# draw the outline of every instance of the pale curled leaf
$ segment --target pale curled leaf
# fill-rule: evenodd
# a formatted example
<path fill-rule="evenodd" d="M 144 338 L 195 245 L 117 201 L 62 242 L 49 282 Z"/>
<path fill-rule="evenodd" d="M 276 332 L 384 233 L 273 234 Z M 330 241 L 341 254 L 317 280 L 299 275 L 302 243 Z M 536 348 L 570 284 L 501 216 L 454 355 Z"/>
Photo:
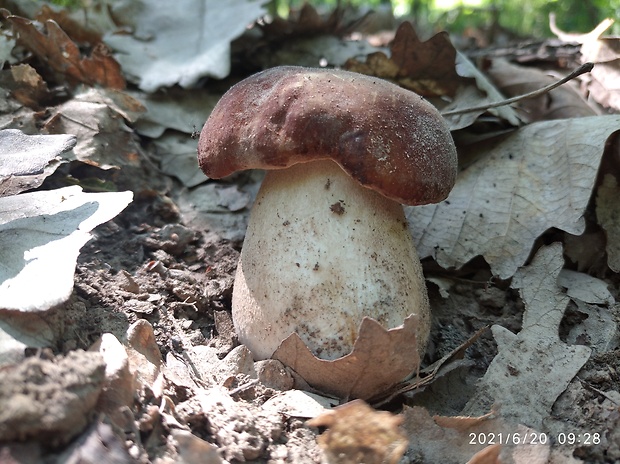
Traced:
<path fill-rule="evenodd" d="M 356 398 L 367 399 L 385 391 L 399 382 L 417 369 L 419 365 L 419 357 L 416 338 L 417 318 L 414 314 L 405 319 L 402 326 L 387 330 L 372 318 L 364 317 L 360 325 L 357 338 L 351 353 L 333 361 L 316 358 L 297 334 L 293 333 L 282 342 L 272 357 L 293 369 L 310 385 L 320 391 L 333 394 L 342 398 Z"/>
<path fill-rule="evenodd" d="M 163 93 L 148 94 L 141 91 L 130 91 L 126 93 L 142 104 L 147 109 L 132 127 L 140 134 L 156 140 L 161 137 L 168 128 L 190 135 L 195 131 L 199 131 L 220 98 L 221 94 L 204 89 L 194 89 L 190 91 L 175 87 Z M 194 141 L 194 152 L 196 143 Z"/>
<path fill-rule="evenodd" d="M 246 26 L 264 14 L 261 0 L 178 0 L 171 2 L 162 2 L 158 0 L 143 0 L 129 5 L 129 11 L 123 1 L 114 6 L 114 14 L 133 24 L 134 36 L 123 34 L 108 34 L 104 40 L 118 52 L 116 56 L 124 71 L 143 90 L 150 92 L 177 84 L 185 88 L 194 86 L 201 77 L 209 76 L 221 79 L 230 73 L 230 42 L 244 32 Z"/>
<path fill-rule="evenodd" d="M 186 187 L 194 187 L 204 182 L 207 178 L 199 167 L 196 152 L 196 141 L 190 138 L 189 136 L 176 133 L 166 133 L 158 139 L 154 141 L 157 156 L 160 160 L 161 170 L 166 174 L 177 177 Z"/>
<path fill-rule="evenodd" d="M 598 103 L 617 112 L 620 110 L 620 66 L 618 66 L 618 60 L 620 55 L 618 52 L 618 39 L 615 37 L 604 37 L 597 40 L 593 40 L 583 43 L 581 50 L 581 58 L 582 62 L 590 61 L 597 63 L 590 75 L 591 79 L 588 85 L 588 91 L 593 99 Z"/>
<path fill-rule="evenodd" d="M 91 237 L 90 232 L 93 228 L 117 215 L 132 199 L 132 192 L 106 193 L 83 193 L 78 186 L 49 191 L 42 191 L 0 198 L 0 308 L 23 311 L 43 311 L 63 302 L 69 297 L 73 288 L 73 279 L 76 261 L 80 249 Z"/>
<path fill-rule="evenodd" d="M 574 300 L 578 300 L 587 303 L 604 305 L 613 305 L 616 301 L 608 289 L 608 284 L 602 280 L 587 274 L 563 268 L 558 277 L 558 284 L 567 289 L 567 295 Z"/>
<path fill-rule="evenodd" d="M 238 207 L 244 197 L 248 207 L 250 198 L 254 198 L 261 182 L 257 181 L 247 184 L 240 189 L 238 187 L 215 183 L 206 183 L 190 190 L 183 190 L 179 195 L 177 201 L 182 217 L 183 223 L 194 228 L 212 231 L 223 238 L 233 241 L 242 241 L 246 232 L 249 213 L 249 208 L 234 211 L 228 208 L 227 203 Z M 236 197 L 240 201 L 228 202 L 231 196 Z M 230 191 L 237 191 L 232 196 Z"/>
<path fill-rule="evenodd" d="M 291 417 L 295 417 L 309 419 L 318 416 L 333 406 L 334 400 L 312 393 L 301 390 L 292 389 L 294 390 L 281 391 L 277 393 L 263 404 L 263 409 L 267 411 L 273 411 Z"/>
<path fill-rule="evenodd" d="M 129 359 L 126 349 L 116 337 L 110 333 L 104 333 L 99 340 L 90 347 L 89 351 L 99 352 L 101 355 L 105 364 L 105 377 L 104 388 L 97 402 L 97 411 L 104 414 L 118 425 L 126 423 L 127 420 L 123 413 L 123 408 L 131 407 L 133 402 L 136 387 L 134 376 L 130 370 Z"/>
<path fill-rule="evenodd" d="M 161 372 L 163 363 L 163 359 L 155 338 L 153 327 L 149 322 L 143 319 L 139 319 L 128 328 L 125 336 L 126 340 L 126 348 L 131 372 L 133 373 L 137 381 L 149 386 L 155 391 L 154 384 Z"/>
<path fill-rule="evenodd" d="M 72 148 L 76 143 L 76 137 L 72 135 L 27 135 L 18 130 L 12 129 L 0 130 L 0 197 L 19 193 L 24 190 L 39 186 L 47 176 L 51 174 L 54 169 L 45 170 L 58 156 Z"/>
<path fill-rule="evenodd" d="M 585 225 L 583 214 L 591 195 L 600 161 L 608 137 L 620 127 L 620 116 L 614 115 L 535 123 L 520 129 L 490 149 L 478 160 L 460 173 L 455 186 L 448 199 L 440 204 L 406 208 L 408 220 L 421 258 L 432 256 L 444 268 L 459 267 L 480 254 L 490 265 L 493 273 L 504 279 L 511 277 L 519 266 L 524 264 L 530 253 L 533 243 L 543 232 L 552 227 L 577 235 L 583 232 Z"/>

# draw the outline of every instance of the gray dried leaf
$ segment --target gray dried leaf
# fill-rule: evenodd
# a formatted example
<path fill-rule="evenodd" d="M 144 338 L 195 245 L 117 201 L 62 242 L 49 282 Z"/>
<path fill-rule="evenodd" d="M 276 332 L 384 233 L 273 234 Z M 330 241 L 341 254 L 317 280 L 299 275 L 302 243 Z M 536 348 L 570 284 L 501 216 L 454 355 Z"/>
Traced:
<path fill-rule="evenodd" d="M 58 166 L 57 157 L 73 148 L 76 143 L 76 137 L 72 135 L 27 135 L 16 129 L 0 130 L 0 197 L 13 195 L 29 189 L 38 187 L 46 177 L 53 173 Z"/>

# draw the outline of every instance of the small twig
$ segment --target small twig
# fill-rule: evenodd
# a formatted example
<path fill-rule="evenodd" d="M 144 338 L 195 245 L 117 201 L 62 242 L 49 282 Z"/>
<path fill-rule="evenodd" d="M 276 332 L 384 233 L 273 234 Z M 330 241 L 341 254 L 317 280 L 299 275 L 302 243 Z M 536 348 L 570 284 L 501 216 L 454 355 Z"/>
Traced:
<path fill-rule="evenodd" d="M 247 390 L 258 383 L 260 379 L 252 379 L 246 383 L 234 389 L 229 391 L 229 395 L 233 396 Z"/>
<path fill-rule="evenodd" d="M 392 390 L 379 395 L 369 400 L 369 402 L 373 407 L 377 408 L 388 403 L 398 396 L 407 392 L 416 390 L 426 386 L 434 381 L 441 369 L 457 359 L 461 359 L 464 356 L 465 350 L 469 348 L 473 343 L 479 339 L 481 335 L 489 329 L 489 326 L 485 326 L 475 333 L 466 341 L 447 355 L 421 371 L 415 373 L 416 379 L 411 379 L 395 386 Z"/>
<path fill-rule="evenodd" d="M 489 109 L 507 105 L 526 99 L 535 97 L 548 92 L 565 83 L 583 74 L 590 72 L 593 68 L 595 64 L 588 62 L 582 65 L 567 76 L 554 83 L 537 90 L 521 95 L 497 102 L 482 105 L 474 107 L 443 112 L 442 111 L 442 116 L 447 116 L 456 115 L 479 111 L 483 111 Z"/>
<path fill-rule="evenodd" d="M 577 376 L 576 378 L 581 382 L 583 386 L 597 393 L 610 401 L 617 406 L 620 406 L 620 404 L 604 392 L 596 388 L 584 380 Z"/>

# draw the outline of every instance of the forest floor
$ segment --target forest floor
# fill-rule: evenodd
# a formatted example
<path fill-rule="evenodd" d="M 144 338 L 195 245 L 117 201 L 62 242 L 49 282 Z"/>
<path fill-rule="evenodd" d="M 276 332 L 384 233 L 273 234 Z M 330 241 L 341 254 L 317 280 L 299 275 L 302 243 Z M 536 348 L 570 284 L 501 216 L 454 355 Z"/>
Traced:
<path fill-rule="evenodd" d="M 131 157 L 118 168 L 103 170 L 75 159 L 62 165 L 42 184 L 41 191 L 65 187 L 69 178 L 85 186 L 92 177 L 116 190 L 133 192 L 133 200 L 120 214 L 92 230 L 93 238 L 79 251 L 72 292 L 67 301 L 43 312 L 0 311 L 8 327 L 21 317 L 34 339 L 18 363 L 3 366 L 0 387 L 0 463 L 127 463 L 218 462 L 325 463 L 329 452 L 340 454 L 330 462 L 481 463 L 501 462 L 532 463 L 611 463 L 620 461 L 620 360 L 616 325 L 620 317 L 620 276 L 606 267 L 605 256 L 584 240 L 577 245 L 563 230 L 552 227 L 536 238 L 520 279 L 543 281 L 555 272 L 550 266 L 558 241 L 565 246 L 566 268 L 578 270 L 569 257 L 595 255 L 587 270 L 609 289 L 602 302 L 586 304 L 555 289 L 532 296 L 514 280 L 497 278 L 489 264 L 479 256 L 449 271 L 429 257 L 422 260 L 432 309 L 432 330 L 423 368 L 455 352 L 427 385 L 394 396 L 374 408 L 390 416 L 365 414 L 355 424 L 345 411 L 337 419 L 359 432 L 346 447 L 347 433 L 327 435 L 335 423 L 312 426 L 306 422 L 341 402 L 305 386 L 311 394 L 300 396 L 302 381 L 279 361 L 253 362 L 250 352 L 238 344 L 230 313 L 234 277 L 249 211 L 261 179 L 256 173 L 207 183 L 209 190 L 198 191 L 161 166 L 161 150 L 147 137 L 127 128 L 106 134 L 106 143 L 122 146 L 131 131 Z M 536 307 L 547 308 L 546 294 L 565 302 L 548 310 L 549 318 L 558 317 L 558 326 L 536 332 L 529 320 Z M 47 110 L 30 119 L 17 116 L 0 128 L 23 128 L 28 134 L 43 126 L 51 133 Z M 513 334 L 521 334 L 522 357 L 508 352 Z M 202 199 L 210 204 L 207 219 L 195 219 Z M 605 138 L 608 157 L 617 156 L 617 143 Z M 197 142 L 188 127 L 182 137 L 193 150 Z M 489 373 L 502 363 L 505 373 L 499 381 Z M 595 229 L 591 202 L 584 214 Z M 534 350 L 526 347 L 537 337 L 543 340 Z M 214 84 L 216 96 L 226 84 Z M 38 327 L 44 327 L 46 336 L 37 336 Z"/>

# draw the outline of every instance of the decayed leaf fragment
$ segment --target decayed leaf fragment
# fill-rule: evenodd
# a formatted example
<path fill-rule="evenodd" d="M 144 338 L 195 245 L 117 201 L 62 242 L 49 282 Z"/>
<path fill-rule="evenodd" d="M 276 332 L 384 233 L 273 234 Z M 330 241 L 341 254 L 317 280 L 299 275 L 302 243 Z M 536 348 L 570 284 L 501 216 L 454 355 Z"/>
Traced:
<path fill-rule="evenodd" d="M 408 441 L 399 426 L 403 423 L 403 417 L 394 415 L 385 411 L 376 411 L 361 400 L 355 400 L 323 413 L 306 423 L 312 427 L 328 427 L 327 431 L 317 438 L 319 445 L 323 448 L 329 464 L 396 464 L 404 454 Z"/>
<path fill-rule="evenodd" d="M 46 20 L 43 24 L 25 18 L 13 15 L 5 15 L 19 35 L 18 42 L 23 45 L 58 74 L 65 77 L 70 84 L 82 83 L 118 89 L 122 89 L 126 86 L 118 62 L 109 54 L 107 48 L 101 42 L 95 45 L 89 57 L 83 57 L 78 47 L 54 20 Z"/>
<path fill-rule="evenodd" d="M 367 399 L 383 392 L 404 379 L 419 367 L 419 359 L 416 336 L 417 318 L 414 314 L 405 319 L 402 326 L 387 330 L 375 320 L 365 316 L 360 325 L 357 338 L 351 353 L 333 361 L 316 358 L 297 334 L 293 333 L 280 344 L 273 357 L 294 370 L 311 386 L 321 391 L 333 394 L 341 398 L 356 398 Z"/>
<path fill-rule="evenodd" d="M 376 52 L 368 55 L 365 64 L 351 58 L 345 65 L 346 69 L 364 74 L 371 75 L 395 81 L 402 86 L 426 97 L 447 95 L 453 97 L 459 84 L 463 79 L 456 72 L 455 64 L 456 56 L 456 50 L 451 43 L 447 33 L 441 32 L 424 42 L 419 40 L 410 22 L 403 22 L 397 30 L 391 49 L 390 59 L 383 52 Z"/>

